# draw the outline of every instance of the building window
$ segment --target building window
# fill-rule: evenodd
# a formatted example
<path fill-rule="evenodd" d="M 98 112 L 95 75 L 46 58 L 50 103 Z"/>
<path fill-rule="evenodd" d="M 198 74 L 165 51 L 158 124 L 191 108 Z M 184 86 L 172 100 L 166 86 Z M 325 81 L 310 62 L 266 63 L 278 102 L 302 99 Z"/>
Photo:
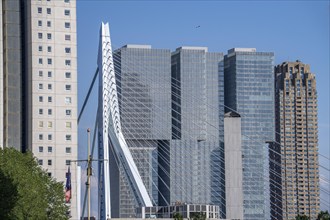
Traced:
<path fill-rule="evenodd" d="M 66 147 L 66 153 L 69 154 L 71 153 L 71 147 Z"/>
<path fill-rule="evenodd" d="M 52 147 L 50 146 L 48 146 L 48 153 L 52 153 Z"/>
<path fill-rule="evenodd" d="M 65 97 L 65 104 L 71 104 L 71 97 Z"/>
<path fill-rule="evenodd" d="M 39 146 L 39 152 L 42 153 L 43 151 L 43 146 Z"/>
<path fill-rule="evenodd" d="M 43 140 L 43 134 L 39 134 L 39 140 Z"/>
<path fill-rule="evenodd" d="M 65 85 L 65 89 L 66 91 L 70 91 L 71 89 L 71 85 Z"/>
<path fill-rule="evenodd" d="M 71 39 L 71 35 L 65 35 L 65 39 L 66 41 L 70 41 Z"/>
<path fill-rule="evenodd" d="M 51 8 L 47 8 L 47 14 L 51 14 Z"/>
<path fill-rule="evenodd" d="M 38 164 L 42 166 L 43 165 L 43 161 L 44 160 L 40 159 L 38 160 Z"/>
<path fill-rule="evenodd" d="M 52 103 L 50 102 L 52 102 L 52 97 L 50 96 L 48 96 L 48 102 Z"/>
<path fill-rule="evenodd" d="M 69 3 L 71 1 L 69 0 L 64 0 L 65 3 Z"/>
<path fill-rule="evenodd" d="M 70 16 L 70 10 L 64 10 L 64 14 L 67 16 Z"/>
<path fill-rule="evenodd" d="M 52 50 L 51 46 L 48 46 L 47 49 L 48 52 L 51 52 Z"/>
<path fill-rule="evenodd" d="M 52 173 L 50 172 L 47 173 L 49 178 L 50 177 L 52 176 Z"/>
<path fill-rule="evenodd" d="M 48 115 L 52 115 L 52 109 L 48 109 Z"/>
<path fill-rule="evenodd" d="M 71 60 L 65 60 L 65 65 L 67 66 L 71 66 Z"/>
<path fill-rule="evenodd" d="M 41 39 L 42 39 L 43 35 L 42 33 L 38 33 L 38 38 Z"/>
<path fill-rule="evenodd" d="M 65 53 L 71 53 L 71 48 L 67 47 L 65 49 Z"/>
<path fill-rule="evenodd" d="M 42 21 L 40 20 L 38 20 L 38 26 L 42 27 L 40 26 L 42 26 Z"/>
<path fill-rule="evenodd" d="M 47 27 L 51 27 L 51 21 L 47 21 Z"/>
<path fill-rule="evenodd" d="M 43 84 L 41 83 L 39 83 L 39 89 L 43 89 Z"/>
<path fill-rule="evenodd" d="M 43 96 L 39 96 L 39 102 L 43 102 Z"/>
<path fill-rule="evenodd" d="M 70 28 L 71 24 L 70 26 L 70 22 L 65 22 L 65 28 Z"/>
<path fill-rule="evenodd" d="M 48 84 L 48 90 L 52 90 L 52 84 Z"/>
<path fill-rule="evenodd" d="M 38 48 L 39 52 L 42 52 L 43 50 L 42 46 L 39 46 Z"/>
<path fill-rule="evenodd" d="M 48 128 L 52 128 L 52 122 L 50 120 L 48 123 Z"/>
<path fill-rule="evenodd" d="M 53 59 L 49 58 L 47 60 L 48 65 L 51 65 L 52 64 L 52 60 Z"/>
<path fill-rule="evenodd" d="M 39 77 L 42 77 L 43 75 L 43 71 L 40 70 L 39 73 Z"/>
<path fill-rule="evenodd" d="M 71 122 L 66 122 L 66 128 L 71 128 L 72 124 Z"/>
<path fill-rule="evenodd" d="M 71 78 L 71 72 L 65 72 L 65 77 L 67 78 Z"/>
<path fill-rule="evenodd" d="M 48 134 L 48 140 L 52 140 L 52 134 Z"/>
<path fill-rule="evenodd" d="M 39 115 L 43 115 L 43 109 L 39 109 Z"/>
<path fill-rule="evenodd" d="M 67 116 L 71 116 L 71 110 L 70 109 L 66 109 L 66 114 Z"/>
<path fill-rule="evenodd" d="M 304 67 L 301 67 L 301 71 L 300 69 L 301 74 L 304 74 L 305 70 L 304 72 Z"/>
<path fill-rule="evenodd" d="M 71 160 L 66 160 L 66 165 L 70 165 Z"/>
<path fill-rule="evenodd" d="M 66 141 L 71 141 L 71 135 L 66 135 Z"/>
<path fill-rule="evenodd" d="M 43 121 L 39 121 L 39 127 L 42 128 L 43 126 Z"/>
<path fill-rule="evenodd" d="M 47 33 L 47 39 L 51 40 L 52 38 L 52 37 L 51 33 Z"/>
<path fill-rule="evenodd" d="M 42 8 L 40 7 L 38 7 L 38 13 L 41 14 L 42 12 Z"/>
<path fill-rule="evenodd" d="M 48 76 L 49 78 L 52 77 L 52 72 L 50 71 L 48 71 Z"/>
<path fill-rule="evenodd" d="M 48 160 L 48 165 L 51 166 L 52 164 L 52 160 Z"/>
<path fill-rule="evenodd" d="M 39 58 L 39 62 L 38 60 L 39 64 L 43 64 L 43 62 L 42 58 Z"/>

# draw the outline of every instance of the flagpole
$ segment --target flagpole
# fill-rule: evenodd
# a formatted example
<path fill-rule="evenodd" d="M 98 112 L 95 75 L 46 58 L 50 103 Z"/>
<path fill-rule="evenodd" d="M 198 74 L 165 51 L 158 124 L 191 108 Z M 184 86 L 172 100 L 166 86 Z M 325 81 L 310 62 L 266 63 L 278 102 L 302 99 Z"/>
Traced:
<path fill-rule="evenodd" d="M 87 142 L 87 160 L 75 160 L 70 162 L 74 162 L 87 161 L 87 171 L 86 176 L 87 174 L 86 188 L 88 196 L 87 203 L 88 208 L 87 211 L 87 219 L 90 220 L 91 210 L 91 185 L 92 167 L 92 161 L 99 161 L 97 160 L 93 160 L 90 151 L 90 128 L 88 128 L 87 131 L 88 138 Z M 82 219 L 84 216 L 85 206 L 85 199 L 84 201 L 84 202 L 82 214 Z M 85 194 L 85 198 L 86 200 L 86 192 Z"/>
<path fill-rule="evenodd" d="M 88 205 L 87 214 L 87 219 L 90 220 L 91 218 L 91 185 L 92 167 L 92 162 L 95 161 L 106 161 L 103 159 L 93 159 L 93 155 L 91 155 L 90 144 L 91 143 L 90 138 L 90 128 L 87 129 L 88 135 L 87 154 L 87 161 L 86 159 L 78 160 L 70 160 L 70 164 L 72 162 L 87 162 L 87 172 L 86 177 L 87 175 L 87 181 L 85 182 L 86 186 L 85 196 L 84 199 L 83 208 L 81 216 L 81 218 L 84 218 L 85 210 L 85 205 L 86 197 L 88 197 L 87 202 L 88 202 L 87 207 Z M 94 140 L 93 142 L 93 150 L 94 148 Z"/>
<path fill-rule="evenodd" d="M 90 172 L 92 172 L 91 163 L 92 162 L 90 152 L 90 128 L 87 129 L 88 137 L 88 159 L 87 164 L 88 162 L 87 175 L 87 179 L 88 195 L 88 220 L 90 220 L 91 198 L 90 199 L 91 194 L 90 179 L 92 173 Z"/>

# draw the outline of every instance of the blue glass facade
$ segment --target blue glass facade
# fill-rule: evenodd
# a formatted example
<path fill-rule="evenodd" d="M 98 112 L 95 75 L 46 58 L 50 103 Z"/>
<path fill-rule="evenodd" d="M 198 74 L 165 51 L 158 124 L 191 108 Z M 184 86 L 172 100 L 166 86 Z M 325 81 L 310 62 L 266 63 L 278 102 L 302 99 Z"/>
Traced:
<path fill-rule="evenodd" d="M 158 156 L 158 151 L 168 145 L 171 138 L 171 68 L 171 55 L 170 50 L 162 49 L 153 49 L 148 45 L 127 45 L 115 51 L 113 55 L 118 95 L 122 129 L 125 138 L 139 173 L 154 205 L 163 204 L 166 187 L 162 182 L 165 174 L 161 171 L 158 175 L 158 164 L 163 162 Z M 125 176 L 124 170 L 121 165 L 114 162 L 117 158 L 113 158 L 110 165 L 111 180 L 112 217 L 129 218 L 136 217 L 136 209 L 139 205 L 135 199 L 131 186 Z M 161 181 L 157 180 L 161 177 Z M 169 196 L 165 195 L 165 199 Z"/>
<path fill-rule="evenodd" d="M 267 141 L 274 141 L 275 137 L 274 86 L 274 54 L 270 52 L 256 52 L 255 49 L 235 49 L 228 50 L 224 60 L 225 64 L 224 68 L 225 82 L 225 99 L 226 111 L 237 111 L 242 117 L 242 143 L 243 167 L 244 219 L 270 219 L 269 206 L 270 202 L 269 199 L 268 162 Z"/>
<path fill-rule="evenodd" d="M 170 199 L 171 203 L 178 201 L 189 203 L 220 205 L 220 217 L 225 218 L 225 188 L 224 165 L 223 142 L 223 116 L 224 112 L 223 101 L 223 57 L 222 53 L 213 53 L 207 52 L 207 48 L 199 47 L 181 47 L 172 53 L 172 120 L 172 139 L 169 150 L 171 155 L 170 174 L 171 195 Z"/>
<path fill-rule="evenodd" d="M 169 50 L 153 49 L 149 46 L 130 45 L 116 50 L 114 54 L 114 59 L 122 129 L 126 140 L 143 181 L 155 206 L 167 206 L 176 202 L 202 204 L 220 205 L 220 217 L 225 219 L 225 184 L 223 135 L 224 103 L 224 72 L 223 53 L 207 53 L 207 48 L 199 47 L 183 47 L 170 54 Z M 121 165 L 115 163 L 116 157 L 110 161 L 111 177 L 112 216 L 124 218 L 135 217 L 138 205 L 134 199 L 133 193 Z"/>

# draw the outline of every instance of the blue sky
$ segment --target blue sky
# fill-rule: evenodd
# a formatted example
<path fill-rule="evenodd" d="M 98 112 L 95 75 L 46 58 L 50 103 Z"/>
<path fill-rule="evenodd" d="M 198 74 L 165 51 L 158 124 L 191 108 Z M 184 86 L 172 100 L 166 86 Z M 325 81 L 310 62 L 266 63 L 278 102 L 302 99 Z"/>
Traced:
<path fill-rule="evenodd" d="M 181 46 L 207 46 L 210 51 L 226 53 L 228 49 L 235 47 L 255 47 L 258 51 L 275 53 L 275 64 L 279 64 L 285 61 L 294 61 L 298 59 L 305 63 L 310 64 L 312 72 L 316 74 L 318 93 L 319 123 L 319 146 L 321 154 L 329 157 L 329 138 L 330 134 L 329 125 L 329 88 L 330 84 L 329 73 L 329 16 L 330 6 L 329 1 L 95 1 L 77 0 L 78 67 L 78 81 L 79 109 L 82 104 L 89 85 L 96 68 L 100 22 L 109 22 L 113 47 L 117 48 L 127 44 L 150 44 L 154 48 L 168 48 L 172 50 Z M 89 127 L 94 128 L 97 95 L 95 89 L 92 95 L 92 99 L 84 114 L 79 127 L 79 144 L 81 148 L 86 146 L 87 136 L 85 130 Z M 81 157 L 85 151 L 81 151 Z M 329 164 L 324 164 L 329 168 Z"/>

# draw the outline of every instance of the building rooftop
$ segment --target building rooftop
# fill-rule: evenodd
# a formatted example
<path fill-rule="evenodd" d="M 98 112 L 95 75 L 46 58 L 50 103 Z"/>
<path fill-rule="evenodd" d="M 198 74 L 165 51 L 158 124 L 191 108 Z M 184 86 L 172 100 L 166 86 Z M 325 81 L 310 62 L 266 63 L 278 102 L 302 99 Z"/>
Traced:
<path fill-rule="evenodd" d="M 256 52 L 256 48 L 234 48 L 230 49 L 227 51 L 228 55 L 229 58 L 231 56 L 234 55 L 234 53 L 239 52 Z"/>
<path fill-rule="evenodd" d="M 144 49 L 151 49 L 152 48 L 151 45 L 145 45 L 131 44 L 126 44 L 128 45 L 124 45 L 123 48 L 129 48 Z"/>
<path fill-rule="evenodd" d="M 233 112 L 232 111 L 225 113 L 224 117 L 226 118 L 229 117 L 241 117 L 240 114 L 236 113 L 238 112 Z"/>
<path fill-rule="evenodd" d="M 208 47 L 204 47 L 190 46 L 184 46 L 177 48 L 176 51 L 181 50 L 204 50 L 206 53 L 208 51 Z"/>
<path fill-rule="evenodd" d="M 233 48 L 229 50 L 228 49 L 228 54 L 230 54 L 236 52 L 256 52 L 256 48 Z"/>

